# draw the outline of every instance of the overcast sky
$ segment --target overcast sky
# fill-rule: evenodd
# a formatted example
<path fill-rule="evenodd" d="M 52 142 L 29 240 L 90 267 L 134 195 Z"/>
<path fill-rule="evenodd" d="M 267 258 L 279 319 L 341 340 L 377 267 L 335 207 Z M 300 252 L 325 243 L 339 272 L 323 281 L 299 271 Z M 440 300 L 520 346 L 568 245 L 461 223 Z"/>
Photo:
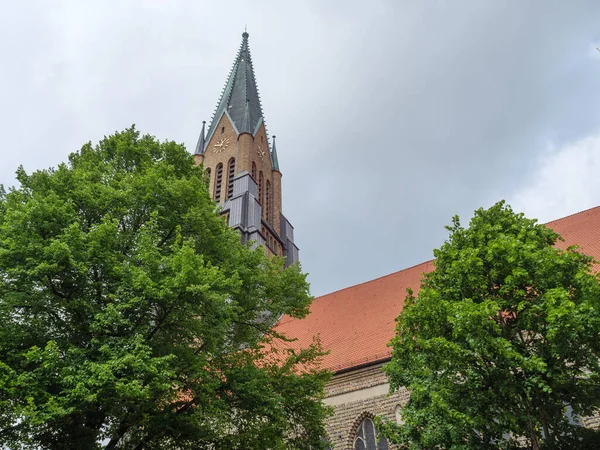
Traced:
<path fill-rule="evenodd" d="M 466 224 L 474 209 L 505 199 L 517 209 L 544 222 L 600 204 L 600 51 L 600 1 L 308 1 L 291 3 L 280 1 L 121 1 L 86 2 L 76 1 L 3 2 L 0 14 L 0 128 L 2 132 L 0 183 L 13 186 L 15 168 L 22 163 L 28 171 L 57 165 L 83 144 L 135 123 L 140 131 L 195 147 L 202 120 L 209 120 L 247 24 L 254 64 L 269 133 L 276 134 L 283 180 L 284 212 L 293 224 L 304 270 L 309 271 L 313 294 L 319 295 L 375 278 L 427 260 L 447 236 L 443 227 L 458 213 Z"/>

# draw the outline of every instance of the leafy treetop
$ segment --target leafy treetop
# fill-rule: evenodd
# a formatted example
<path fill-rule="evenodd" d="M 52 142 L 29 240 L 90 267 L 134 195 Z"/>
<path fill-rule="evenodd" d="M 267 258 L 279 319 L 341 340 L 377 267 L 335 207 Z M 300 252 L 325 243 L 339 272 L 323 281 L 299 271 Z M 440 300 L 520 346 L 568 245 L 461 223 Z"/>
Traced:
<path fill-rule="evenodd" d="M 305 448 L 308 443 L 319 449 L 326 409 L 320 401 L 328 374 L 316 367 L 321 352 L 315 345 L 303 351 L 270 355 L 275 337 L 270 330 L 273 320 L 285 313 L 297 318 L 306 315 L 311 299 L 305 276 L 297 265 L 283 270 L 281 259 L 266 257 L 264 251 L 241 245 L 237 234 L 226 226 L 209 196 L 202 172 L 182 145 L 141 135 L 133 127 L 103 139 L 95 148 L 89 143 L 56 168 L 27 174 L 21 167 L 17 173 L 20 187 L 0 192 L 0 443 L 13 448 L 90 449 L 193 448 L 264 449 Z"/>
<path fill-rule="evenodd" d="M 591 272 L 592 259 L 572 247 L 564 251 L 554 247 L 560 237 L 549 228 L 512 211 L 510 207 L 501 202 L 486 210 L 477 210 L 468 228 L 463 228 L 455 216 L 447 241 L 435 253 L 435 270 L 423 276 L 421 288 L 416 297 L 409 291 L 404 309 L 397 320 L 397 336 L 392 340 L 393 356 L 386 369 L 393 391 L 403 386 L 410 390 L 410 400 L 402 412 L 404 425 L 384 424 L 384 433 L 394 441 L 410 449 L 432 448 L 455 449 L 491 448 L 514 448 L 522 438 L 533 448 L 593 448 L 594 433 L 573 423 L 573 417 L 588 415 L 600 406 L 599 371 L 600 345 L 600 285 L 598 277 Z"/>

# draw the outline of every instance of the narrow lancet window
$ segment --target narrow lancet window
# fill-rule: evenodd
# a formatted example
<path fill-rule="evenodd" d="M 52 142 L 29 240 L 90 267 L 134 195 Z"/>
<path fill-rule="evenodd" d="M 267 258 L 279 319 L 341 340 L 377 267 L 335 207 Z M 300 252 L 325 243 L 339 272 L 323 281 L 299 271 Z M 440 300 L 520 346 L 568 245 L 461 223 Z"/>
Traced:
<path fill-rule="evenodd" d="M 231 198 L 233 194 L 233 187 L 234 181 L 233 181 L 235 174 L 235 158 L 231 158 L 229 161 L 228 179 L 227 182 L 227 199 Z"/>
<path fill-rule="evenodd" d="M 223 180 L 223 164 L 219 163 L 217 166 L 216 170 L 215 189 L 214 197 L 216 202 L 220 202 L 221 200 L 222 178 Z"/>

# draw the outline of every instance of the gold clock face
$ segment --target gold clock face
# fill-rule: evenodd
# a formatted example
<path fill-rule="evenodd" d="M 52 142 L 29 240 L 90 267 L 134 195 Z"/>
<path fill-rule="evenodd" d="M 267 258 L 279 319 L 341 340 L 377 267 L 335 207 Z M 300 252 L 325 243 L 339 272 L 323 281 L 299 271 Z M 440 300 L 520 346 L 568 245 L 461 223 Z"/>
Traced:
<path fill-rule="evenodd" d="M 262 160 L 266 161 L 267 157 L 267 153 L 264 151 L 260 145 L 259 144 L 256 148 L 257 152 L 259 156 Z"/>
<path fill-rule="evenodd" d="M 219 153 L 226 149 L 228 147 L 230 140 L 229 138 L 222 138 L 217 141 L 213 146 L 213 150 L 215 153 Z"/>

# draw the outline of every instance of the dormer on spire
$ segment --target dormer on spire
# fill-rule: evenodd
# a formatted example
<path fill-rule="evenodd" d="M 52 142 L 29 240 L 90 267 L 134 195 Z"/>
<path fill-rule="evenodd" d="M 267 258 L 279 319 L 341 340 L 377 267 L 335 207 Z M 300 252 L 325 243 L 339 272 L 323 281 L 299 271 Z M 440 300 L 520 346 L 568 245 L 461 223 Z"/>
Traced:
<path fill-rule="evenodd" d="M 249 101 L 247 98 L 241 125 L 238 129 L 239 133 L 247 133 L 251 134 L 254 130 L 251 128 L 250 121 Z"/>
<path fill-rule="evenodd" d="M 245 31 L 242 35 L 242 41 L 223 91 L 216 108 L 205 140 L 209 142 L 223 114 L 227 114 L 238 135 L 242 133 L 255 134 L 260 122 L 264 120 L 260 99 L 256 83 L 248 41 L 249 34 Z"/>

